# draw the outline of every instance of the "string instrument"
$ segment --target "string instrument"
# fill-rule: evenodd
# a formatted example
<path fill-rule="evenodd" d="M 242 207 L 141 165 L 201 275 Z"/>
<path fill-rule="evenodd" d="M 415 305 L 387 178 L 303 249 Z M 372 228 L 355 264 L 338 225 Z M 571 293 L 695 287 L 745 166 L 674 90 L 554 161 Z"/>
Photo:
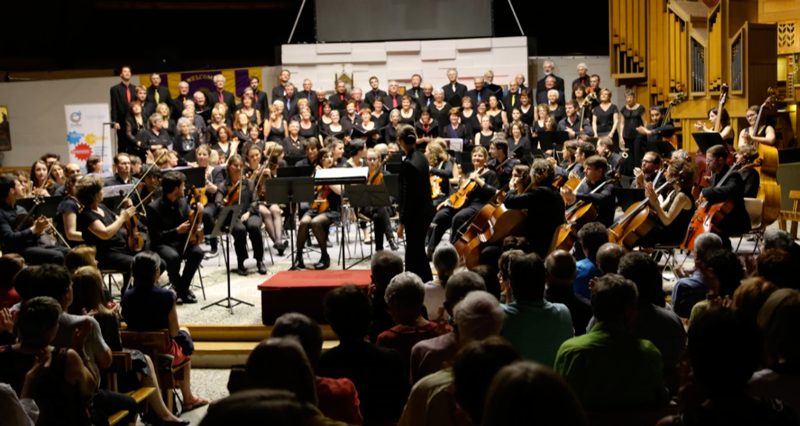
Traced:
<path fill-rule="evenodd" d="M 649 206 L 649 201 L 646 197 L 644 200 L 637 204 L 630 206 L 623 216 L 608 228 L 608 232 L 609 242 L 618 244 L 629 250 L 633 250 L 639 239 L 643 237 L 659 223 L 658 217 Z M 657 195 L 675 183 L 677 179 L 672 179 L 654 190 Z"/>
<path fill-rule="evenodd" d="M 242 176 L 237 183 L 232 185 L 225 197 L 223 197 L 223 204 L 225 207 L 229 207 L 240 202 L 240 197 L 243 181 L 246 179 Z"/>
<path fill-rule="evenodd" d="M 568 165 L 566 169 L 567 175 L 566 177 L 560 175 L 556 177 L 553 183 L 553 188 L 554 186 L 557 190 L 563 187 L 566 183 L 570 181 L 568 177 L 571 171 L 578 163 L 577 161 L 573 163 L 569 165 Z M 575 189 L 574 186 L 573 189 Z"/>
<path fill-rule="evenodd" d="M 757 198 L 764 200 L 764 207 L 762 219 L 763 224 L 768 225 L 774 222 L 778 217 L 780 213 L 781 203 L 781 193 L 780 186 L 777 182 L 777 171 L 779 164 L 779 156 L 777 148 L 766 144 L 756 143 L 756 148 L 759 152 L 760 166 L 756 168 L 760 176 L 760 184 Z M 758 116 L 755 126 L 752 131 L 745 129 L 745 132 L 749 132 L 757 136 L 757 129 L 759 129 L 764 109 L 774 107 L 776 103 L 776 99 L 775 90 L 770 87 L 768 90 L 768 96 L 765 101 L 760 107 Z"/>
<path fill-rule="evenodd" d="M 702 189 L 710 186 L 710 180 L 711 172 L 708 170 L 706 160 L 706 155 L 699 151 L 699 148 L 695 156 L 695 162 L 697 169 L 697 178 L 694 184 L 693 195 L 694 199 L 699 199 Z M 728 87 L 727 83 L 723 83 L 720 89 L 720 95 L 716 119 L 713 127 L 715 132 L 719 132 L 721 128 L 721 117 L 724 106 L 727 100 Z"/>
<path fill-rule="evenodd" d="M 29 228 L 33 225 L 34 219 L 37 215 L 39 206 L 43 201 L 40 196 L 35 196 L 33 200 L 34 204 L 29 211 L 24 212 L 17 215 L 15 221 L 18 225 L 14 228 L 16 232 L 20 232 L 25 229 Z"/>
<path fill-rule="evenodd" d="M 579 119 L 580 127 L 580 134 L 585 132 L 583 124 L 585 111 L 587 108 L 591 109 L 592 102 L 597 100 L 597 95 L 593 91 L 588 93 L 588 95 L 584 98 L 583 102 L 579 105 L 580 111 L 580 121 Z"/>
<path fill-rule="evenodd" d="M 145 243 L 144 239 L 138 229 L 139 221 L 136 213 L 134 213 L 129 220 L 125 221 L 123 225 L 127 232 L 127 237 L 126 244 L 129 249 L 134 252 L 140 252 L 144 249 Z M 126 199 L 126 205 L 129 207 L 133 205 L 130 199 Z M 122 195 L 123 191 L 120 191 L 120 195 Z M 151 192 L 145 200 L 152 194 Z"/>
<path fill-rule="evenodd" d="M 273 158 L 274 149 L 276 145 L 272 145 L 266 156 L 267 160 L 259 168 L 256 172 L 254 189 L 255 187 L 258 199 L 262 201 L 266 201 L 266 188 L 263 184 L 265 179 L 271 179 L 273 175 L 272 170 L 278 165 L 277 158 Z"/>
<path fill-rule="evenodd" d="M 672 107 L 681 103 L 686 97 L 686 93 L 680 90 L 676 95 L 669 103 L 663 119 L 661 125 L 662 128 L 664 126 L 669 122 L 671 113 Z M 664 138 L 664 140 L 670 142 L 674 149 L 678 149 L 678 144 L 677 135 L 673 134 L 670 138 Z"/>
<path fill-rule="evenodd" d="M 56 183 L 51 177 L 52 172 L 54 168 L 53 166 L 48 167 L 48 172 L 43 181 L 41 189 L 46 191 L 50 189 Z M 33 175 L 31 178 L 31 193 L 38 188 L 33 186 Z M 43 195 L 35 194 L 34 197 L 37 198 L 43 197 Z"/>
<path fill-rule="evenodd" d="M 190 199 L 189 201 L 190 209 L 187 221 L 191 224 L 187 239 L 184 248 L 184 254 L 188 245 L 198 245 L 204 241 L 204 230 L 197 224 L 202 224 L 203 216 L 202 208 L 197 205 L 204 192 L 193 185 L 188 194 Z"/>
<path fill-rule="evenodd" d="M 431 187 L 431 199 L 435 199 L 441 196 L 441 186 L 443 178 L 433 174 L 430 174 L 429 179 Z"/>
<path fill-rule="evenodd" d="M 570 250 L 577 240 L 577 233 L 585 224 L 594 221 L 597 217 L 597 210 L 591 203 L 581 200 L 579 200 L 565 211 L 565 224 L 560 226 L 554 236 L 554 240 L 551 246 L 553 250 L 557 249 Z M 589 193 L 594 194 L 603 189 L 605 185 L 614 184 L 620 180 L 621 176 L 617 174 L 612 177 L 607 179 Z M 581 181 L 582 185 L 585 179 Z"/>
<path fill-rule="evenodd" d="M 319 185 L 315 187 L 315 201 L 311 205 L 311 209 L 316 209 L 318 213 L 322 213 L 326 211 L 330 208 L 330 204 L 328 200 L 328 197 L 331 191 L 330 185 Z M 316 174 L 316 169 L 314 174 Z"/>
<path fill-rule="evenodd" d="M 390 151 L 386 156 L 381 162 L 378 166 L 375 171 L 371 172 L 368 177 L 368 185 L 382 185 L 384 181 L 383 169 L 389 160 L 393 156 Z"/>
<path fill-rule="evenodd" d="M 708 232 L 720 233 L 719 224 L 734 208 L 734 200 L 729 200 L 711 205 L 703 196 L 697 203 L 697 209 L 690 223 L 686 240 L 682 247 L 690 251 L 694 249 L 694 240 L 701 234 Z M 742 159 L 729 168 L 726 174 L 716 183 L 715 188 L 722 186 L 729 176 L 740 171 L 744 164 L 744 159 Z"/>
<path fill-rule="evenodd" d="M 450 206 L 456 209 L 460 209 L 467 201 L 468 197 L 478 186 L 477 182 L 471 177 L 464 180 L 459 186 L 458 191 L 450 196 L 450 198 L 445 202 Z M 484 173 L 487 167 L 480 167 L 475 174 L 475 176 L 479 176 Z"/>

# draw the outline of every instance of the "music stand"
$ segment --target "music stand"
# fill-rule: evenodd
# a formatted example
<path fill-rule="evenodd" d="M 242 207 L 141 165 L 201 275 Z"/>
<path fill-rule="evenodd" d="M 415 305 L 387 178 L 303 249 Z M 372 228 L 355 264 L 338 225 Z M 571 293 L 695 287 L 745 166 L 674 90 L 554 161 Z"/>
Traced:
<path fill-rule="evenodd" d="M 280 167 L 279 166 L 277 178 L 304 178 L 312 176 L 314 171 L 314 166 L 307 166 Z"/>
<path fill-rule="evenodd" d="M 664 158 L 671 158 L 672 154 L 675 150 L 671 143 L 666 141 L 660 141 L 656 143 L 656 151 Z"/>
<path fill-rule="evenodd" d="M 219 300 L 205 306 L 200 310 L 204 310 L 212 306 L 218 306 L 227 307 L 233 316 L 233 307 L 243 304 L 250 306 L 254 306 L 253 304 L 237 299 L 231 297 L 230 256 L 230 239 L 233 238 L 231 234 L 233 227 L 233 221 L 238 220 L 243 205 L 238 203 L 231 206 L 224 207 L 219 215 L 213 231 L 209 238 L 218 238 L 222 236 L 227 236 L 226 240 L 225 259 L 227 278 L 227 297 Z"/>
<path fill-rule="evenodd" d="M 368 208 L 391 207 L 391 202 L 387 188 L 382 185 L 346 185 L 346 191 L 351 206 L 357 208 Z M 348 267 L 343 266 L 343 270 L 349 269 L 371 257 L 371 255 L 359 260 Z"/>
<path fill-rule="evenodd" d="M 399 197 L 399 174 L 384 174 L 384 184 L 390 196 L 396 199 L 400 198 Z"/>
<path fill-rule="evenodd" d="M 309 177 L 304 177 L 300 178 L 286 179 L 280 178 L 272 179 L 268 179 L 264 181 L 266 193 L 266 202 L 270 204 L 285 204 L 289 206 L 289 216 L 294 220 L 295 209 L 294 207 L 296 203 L 306 202 L 310 203 L 314 201 L 314 195 L 313 178 Z M 295 226 L 290 226 L 290 245 L 292 265 L 290 270 L 297 270 L 294 246 L 294 234 Z"/>
<path fill-rule="evenodd" d="M 563 144 L 570 139 L 569 134 L 565 131 L 555 131 L 551 132 L 540 132 L 538 133 L 540 145 L 543 149 L 547 150 L 552 148 L 556 152 L 560 152 L 563 148 Z"/>
<path fill-rule="evenodd" d="M 53 218 L 56 214 L 59 205 L 64 198 L 63 196 L 52 196 L 41 198 L 38 204 L 37 214 L 49 218 Z M 34 198 L 19 198 L 16 204 L 24 208 L 29 215 L 31 210 L 37 203 Z"/>
<path fill-rule="evenodd" d="M 193 186 L 197 188 L 202 188 L 206 186 L 206 178 L 205 176 L 206 168 L 202 167 L 197 167 L 195 168 L 189 167 L 185 168 L 176 168 L 168 170 L 163 170 L 162 174 L 169 171 L 177 171 L 183 173 L 186 178 L 185 182 L 187 189 L 187 191 Z"/>
<path fill-rule="evenodd" d="M 706 154 L 706 151 L 713 146 L 718 145 L 725 145 L 720 133 L 712 132 L 714 133 L 691 133 L 694 139 L 698 146 L 698 148 L 702 154 Z"/>

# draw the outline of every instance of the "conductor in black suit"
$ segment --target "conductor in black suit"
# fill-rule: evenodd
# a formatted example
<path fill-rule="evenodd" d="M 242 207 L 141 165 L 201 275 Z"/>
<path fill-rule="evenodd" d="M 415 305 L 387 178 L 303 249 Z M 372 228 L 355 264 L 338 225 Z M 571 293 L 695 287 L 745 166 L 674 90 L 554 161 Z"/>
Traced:
<path fill-rule="evenodd" d="M 161 86 L 161 78 L 158 73 L 154 73 L 150 76 L 152 84 L 151 86 L 147 88 L 147 93 L 146 102 L 150 102 L 157 106 L 161 103 L 166 103 L 169 107 L 172 113 L 173 104 L 169 89 Z"/>
<path fill-rule="evenodd" d="M 543 63 L 543 69 L 546 76 L 537 82 L 537 93 L 542 92 L 547 90 L 545 86 L 545 79 L 549 76 L 555 77 L 556 83 L 556 89 L 564 93 L 564 80 L 561 78 L 553 74 L 554 67 L 554 63 L 548 60 Z"/>
<path fill-rule="evenodd" d="M 130 107 L 130 102 L 135 99 L 135 88 L 130 85 L 131 69 L 127 66 L 123 66 L 120 73 L 121 80 L 120 84 L 113 86 L 110 91 L 111 120 L 116 131 L 117 129 L 117 152 L 128 152 L 128 144 L 125 132 L 126 115 L 128 114 Z"/>
<path fill-rule="evenodd" d="M 233 123 L 233 115 L 236 106 L 234 94 L 223 89 L 227 79 L 221 74 L 215 75 L 213 80 L 215 85 L 216 90 L 211 95 L 211 105 L 212 109 L 217 103 L 223 103 L 227 106 L 226 121 L 228 123 Z"/>
<path fill-rule="evenodd" d="M 280 99 L 285 96 L 285 86 L 289 81 L 291 76 L 291 72 L 287 69 L 283 69 L 280 74 L 279 77 L 280 84 L 272 89 L 271 98 L 273 102 Z"/>
<path fill-rule="evenodd" d="M 373 76 L 369 78 L 370 90 L 365 93 L 364 97 L 368 105 L 373 106 L 375 98 L 383 100 L 387 95 L 387 93 L 379 89 L 379 81 L 377 77 Z"/>
<path fill-rule="evenodd" d="M 447 75 L 449 83 L 441 87 L 443 88 L 445 97 L 445 101 L 451 105 L 451 106 L 461 108 L 463 98 L 466 94 L 468 89 L 466 85 L 461 84 L 457 82 L 458 74 L 457 70 L 453 68 L 447 71 Z"/>
<path fill-rule="evenodd" d="M 254 106 L 260 113 L 262 117 L 268 117 L 268 109 L 270 104 L 268 96 L 265 92 L 258 89 L 260 81 L 258 77 L 252 77 L 249 82 L 249 87 L 252 89 L 254 97 Z"/>
<path fill-rule="evenodd" d="M 398 142 L 406 157 L 401 165 L 399 179 L 400 191 L 399 195 L 400 229 L 399 233 L 405 231 L 406 241 L 405 266 L 407 271 L 414 272 L 425 282 L 432 280 L 432 275 L 425 249 L 425 235 L 432 221 L 435 212 L 431 199 L 430 174 L 428 162 L 423 153 L 416 149 L 416 135 L 413 127 L 406 125 L 400 125 L 397 134 Z"/>
<path fill-rule="evenodd" d="M 337 110 L 340 112 L 340 116 L 344 116 L 347 102 L 351 99 L 347 93 L 346 84 L 342 81 L 338 81 L 336 87 L 335 93 L 331 95 L 328 99 L 332 110 Z"/>

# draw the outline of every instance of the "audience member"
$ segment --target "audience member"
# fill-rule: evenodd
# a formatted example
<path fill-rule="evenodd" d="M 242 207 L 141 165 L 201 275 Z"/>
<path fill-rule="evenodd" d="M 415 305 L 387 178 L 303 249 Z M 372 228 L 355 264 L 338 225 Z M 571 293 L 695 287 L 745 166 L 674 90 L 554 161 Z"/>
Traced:
<path fill-rule="evenodd" d="M 441 370 L 447 364 L 451 363 L 457 352 L 459 339 L 457 323 L 452 331 L 430 339 L 423 340 L 414 345 L 411 352 L 410 367 L 410 373 L 412 385 L 424 377 Z M 448 287 L 446 287 L 443 305 L 449 317 L 453 318 L 455 306 L 466 297 L 470 292 L 486 290 L 483 280 L 474 272 L 465 271 L 455 274 L 448 282 Z"/>
<path fill-rule="evenodd" d="M 758 275 L 763 278 L 781 288 L 789 288 L 800 289 L 799 281 L 794 269 L 797 265 L 797 262 L 789 252 L 782 249 L 772 248 L 766 250 L 759 255 L 757 261 L 757 267 Z"/>
<path fill-rule="evenodd" d="M 551 370 L 537 363 L 524 361 L 503 367 L 495 376 L 487 393 L 482 426 L 504 426 L 518 423 L 522 419 L 536 419 L 536 423 L 549 424 L 557 424 L 563 426 L 587 426 L 587 419 L 577 397 L 564 380 Z"/>
<path fill-rule="evenodd" d="M 565 250 L 556 250 L 545 259 L 546 279 L 545 300 L 551 303 L 565 305 L 570 312 L 576 337 L 585 334 L 589 322 L 592 317 L 591 303 L 583 297 L 575 294 L 572 285 L 576 272 L 576 260 Z"/>
<path fill-rule="evenodd" d="M 705 299 L 708 292 L 706 285 L 703 281 L 701 266 L 704 260 L 710 253 L 723 248 L 723 243 L 721 238 L 717 235 L 713 233 L 703 233 L 695 239 L 694 259 L 695 265 L 695 272 L 690 276 L 679 279 L 676 283 L 673 289 L 671 302 L 673 307 L 673 311 L 682 318 L 688 319 L 695 304 Z"/>
<path fill-rule="evenodd" d="M 493 295 L 496 299 L 501 300 L 501 291 L 500 274 L 498 268 L 492 265 L 480 265 L 472 269 L 472 271 L 482 278 L 486 287 L 486 291 Z"/>
<path fill-rule="evenodd" d="M 199 426 L 230 426 L 233 418 L 238 423 L 251 425 L 258 424 L 268 424 L 272 426 L 289 426 L 308 425 L 309 417 L 314 418 L 311 410 L 307 409 L 307 404 L 300 402 L 294 393 L 287 391 L 264 389 L 253 389 L 239 392 L 216 402 L 210 407 Z"/>
<path fill-rule="evenodd" d="M 733 296 L 735 291 L 739 286 L 744 277 L 744 269 L 742 264 L 736 254 L 729 250 L 722 249 L 709 253 L 700 265 L 703 282 L 706 286 L 708 292 L 705 299 L 699 302 L 692 308 L 689 320 L 690 325 L 695 317 L 710 306 L 710 301 L 719 299 L 724 303 L 728 303 Z"/>
<path fill-rule="evenodd" d="M 663 381 L 663 364 L 660 352 L 651 342 L 636 338 L 631 331 L 636 320 L 638 291 L 634 283 L 617 274 L 608 274 L 598 279 L 592 292 L 592 307 L 597 324 L 586 334 L 566 341 L 561 347 L 556 358 L 555 369 L 575 391 L 585 410 L 617 412 L 628 410 L 643 410 L 664 407 L 669 401 L 669 393 Z"/>
<path fill-rule="evenodd" d="M 384 298 L 386 289 L 393 278 L 403 272 L 404 267 L 402 258 L 390 251 L 381 251 L 374 254 L 370 263 L 371 271 L 371 280 L 370 291 L 372 307 L 372 317 L 369 334 L 369 340 L 373 343 L 377 341 L 378 335 L 396 325 L 390 314 L 388 306 Z"/>
<path fill-rule="evenodd" d="M 609 242 L 600 246 L 597 252 L 596 259 L 596 265 L 600 271 L 601 275 L 618 272 L 619 263 L 621 259 L 626 253 L 624 248 L 618 244 Z"/>
<path fill-rule="evenodd" d="M 795 242 L 791 234 L 784 230 L 771 228 L 764 231 L 764 240 L 762 252 L 772 248 L 778 248 L 787 251 L 793 255 L 795 259 L 800 260 L 800 245 Z"/>
<path fill-rule="evenodd" d="M 559 346 L 575 335 L 570 312 L 566 306 L 558 303 L 550 303 L 544 299 L 546 273 L 543 261 L 536 253 L 526 255 L 514 256 L 510 258 L 510 282 L 514 297 L 514 302 L 504 305 L 505 316 L 502 336 L 518 348 L 525 359 L 536 361 L 548 366 L 553 366 Z"/>
<path fill-rule="evenodd" d="M 377 340 L 378 345 L 396 350 L 401 356 L 405 370 L 409 375 L 411 350 L 415 344 L 423 340 L 438 337 L 440 333 L 436 323 L 426 320 L 421 313 L 425 294 L 423 282 L 417 275 L 411 272 L 403 272 L 392 279 L 386 290 L 384 297 L 396 325 L 380 334 Z"/>
<path fill-rule="evenodd" d="M 426 376 L 417 382 L 412 389 L 408 402 L 398 425 L 405 425 L 410 426 L 423 425 L 440 426 L 455 425 L 463 423 L 456 407 L 452 390 L 454 379 L 453 368 L 447 368 Z M 478 342 L 484 339 L 499 335 L 503 322 L 503 310 L 496 298 L 485 291 L 477 290 L 468 294 L 455 308 L 456 324 L 461 324 L 461 331 L 457 331 L 458 335 L 457 341 L 460 348 L 473 342 Z"/>
<path fill-rule="evenodd" d="M 590 222 L 582 227 L 578 234 L 579 243 L 583 253 L 584 258 L 578 261 L 576 265 L 577 271 L 573 285 L 574 293 L 588 299 L 591 299 L 591 290 L 588 283 L 595 277 L 601 276 L 601 272 L 596 265 L 596 258 L 599 248 L 604 244 L 608 242 L 608 236 L 606 227 L 602 224 L 598 222 Z M 579 249 L 576 244 L 576 251 Z"/>
<path fill-rule="evenodd" d="M 774 292 L 778 290 L 777 286 L 761 277 L 754 277 L 743 280 L 734 293 L 732 302 L 730 306 L 737 314 L 756 322 L 760 311 L 766 301 Z"/>
<path fill-rule="evenodd" d="M 11 253 L 3 255 L 0 259 L 0 277 L 4 277 L 0 282 L 0 309 L 9 308 L 21 302 L 22 298 L 14 288 L 14 278 L 21 270 L 25 268 L 25 262 L 21 255 Z"/>
<path fill-rule="evenodd" d="M 459 256 L 454 246 L 448 242 L 441 242 L 434 251 L 433 260 L 433 265 L 437 272 L 437 274 L 434 280 L 424 285 L 425 291 L 424 305 L 428 313 L 428 318 L 432 321 L 437 321 L 444 313 L 445 290 L 448 280 L 453 274 L 458 264 Z"/>
<path fill-rule="evenodd" d="M 399 419 L 409 392 L 408 376 L 405 372 L 402 359 L 396 351 L 374 345 L 367 340 L 372 314 L 368 297 L 356 285 L 344 285 L 329 292 L 326 296 L 324 303 L 325 316 L 339 340 L 339 345 L 328 350 L 320 356 L 317 374 L 322 377 L 339 378 L 346 377 L 354 383 L 359 395 L 361 412 L 365 425 L 385 424 L 395 422 Z"/>
<path fill-rule="evenodd" d="M 521 256 L 526 253 L 521 250 L 513 249 L 511 250 L 503 251 L 498 262 L 498 270 L 499 268 L 498 276 L 500 280 L 501 290 L 501 296 L 499 300 L 503 303 L 507 304 L 512 302 L 514 299 L 510 283 L 510 274 L 509 270 L 512 257 Z"/>

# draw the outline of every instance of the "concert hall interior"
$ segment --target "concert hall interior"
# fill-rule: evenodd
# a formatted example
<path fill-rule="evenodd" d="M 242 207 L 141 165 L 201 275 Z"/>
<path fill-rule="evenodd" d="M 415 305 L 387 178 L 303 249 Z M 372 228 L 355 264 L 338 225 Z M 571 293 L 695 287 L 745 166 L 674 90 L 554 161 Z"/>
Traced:
<path fill-rule="evenodd" d="M 569 3 L 510 0 L 140 0 L 66 1 L 52 7 L 30 2 L 8 2 L 0 69 L 0 425 L 372 425 L 501 426 L 542 422 L 573 426 L 703 424 L 800 425 L 800 296 L 798 226 L 800 222 L 800 2 L 781 0 L 581 0 Z"/>

